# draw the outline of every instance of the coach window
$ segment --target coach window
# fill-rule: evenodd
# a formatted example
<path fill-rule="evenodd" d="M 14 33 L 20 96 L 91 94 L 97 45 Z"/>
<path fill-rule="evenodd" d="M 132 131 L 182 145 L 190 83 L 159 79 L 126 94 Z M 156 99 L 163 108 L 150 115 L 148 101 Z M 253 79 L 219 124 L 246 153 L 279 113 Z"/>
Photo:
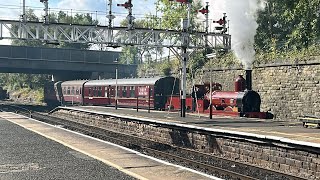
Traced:
<path fill-rule="evenodd" d="M 75 87 L 72 87 L 72 89 L 71 94 L 74 95 L 75 93 Z"/>
<path fill-rule="evenodd" d="M 67 87 L 67 94 L 70 95 L 70 87 Z"/>
<path fill-rule="evenodd" d="M 102 97 L 102 87 L 98 87 L 98 97 Z"/>
<path fill-rule="evenodd" d="M 63 94 L 66 94 L 66 87 L 63 87 Z"/>
<path fill-rule="evenodd" d="M 94 87 L 93 90 L 93 96 L 96 97 L 97 95 L 97 87 Z"/>
<path fill-rule="evenodd" d="M 92 88 L 89 88 L 89 96 L 92 97 Z"/>
<path fill-rule="evenodd" d="M 127 97 L 127 88 L 128 87 L 124 86 L 122 92 L 122 97 Z"/>
<path fill-rule="evenodd" d="M 76 95 L 79 95 L 79 89 L 77 87 L 76 91 Z"/>
<path fill-rule="evenodd" d="M 130 88 L 130 97 L 135 97 L 135 88 L 136 87 L 132 86 Z"/>

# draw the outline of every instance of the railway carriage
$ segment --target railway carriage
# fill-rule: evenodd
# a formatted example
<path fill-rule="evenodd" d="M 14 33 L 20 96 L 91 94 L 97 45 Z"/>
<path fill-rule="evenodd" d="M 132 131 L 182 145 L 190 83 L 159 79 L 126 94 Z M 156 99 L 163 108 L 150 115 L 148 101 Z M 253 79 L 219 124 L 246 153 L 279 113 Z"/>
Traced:
<path fill-rule="evenodd" d="M 72 81 L 66 81 L 61 83 L 61 84 L 61 88 L 58 88 L 56 91 L 57 97 L 59 101 L 63 104 L 83 104 L 83 94 L 84 84 L 89 80 L 76 80 Z M 57 87 L 60 86 L 60 85 L 57 84 Z M 59 92 L 60 89 L 60 94 Z"/>
<path fill-rule="evenodd" d="M 115 79 L 105 80 L 95 80 L 89 81 L 84 84 L 84 99 L 83 104 L 100 105 L 110 105 L 115 106 L 117 98 L 118 102 L 118 106 L 125 107 L 132 107 L 147 108 L 158 109 L 163 110 L 167 101 L 167 97 L 172 94 L 179 94 L 179 80 L 173 77 L 156 77 L 154 78 L 125 79 L 119 79 L 116 81 Z M 117 97 L 115 96 L 117 91 Z"/>

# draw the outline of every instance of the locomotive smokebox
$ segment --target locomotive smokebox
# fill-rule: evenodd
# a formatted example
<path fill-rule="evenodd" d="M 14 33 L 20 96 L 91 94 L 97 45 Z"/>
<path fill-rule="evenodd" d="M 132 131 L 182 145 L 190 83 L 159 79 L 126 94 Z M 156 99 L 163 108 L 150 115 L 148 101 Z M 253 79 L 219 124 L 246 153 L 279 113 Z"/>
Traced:
<path fill-rule="evenodd" d="M 244 71 L 246 71 L 246 89 L 248 90 L 252 90 L 252 69 L 248 69 Z"/>

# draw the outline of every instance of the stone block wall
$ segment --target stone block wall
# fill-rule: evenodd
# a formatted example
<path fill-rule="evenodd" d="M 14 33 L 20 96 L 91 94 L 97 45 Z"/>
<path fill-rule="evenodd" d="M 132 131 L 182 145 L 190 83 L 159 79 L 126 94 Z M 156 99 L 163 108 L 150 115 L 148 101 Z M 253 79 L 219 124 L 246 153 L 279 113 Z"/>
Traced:
<path fill-rule="evenodd" d="M 318 98 L 320 94 L 320 63 L 312 63 L 308 64 L 300 64 L 290 65 L 286 64 L 280 65 L 271 65 L 254 68 L 252 74 L 253 86 L 253 90 L 257 91 L 260 95 L 262 100 L 261 111 L 271 111 L 275 116 L 275 118 L 279 120 L 296 121 L 299 116 L 310 115 L 320 116 L 320 98 Z M 224 90 L 234 90 L 234 81 L 239 74 L 245 75 L 245 70 L 227 69 L 224 70 L 213 70 L 212 74 L 213 80 L 222 84 Z M 211 74 L 207 73 L 203 77 L 202 81 L 208 81 Z"/>
<path fill-rule="evenodd" d="M 75 112 L 72 112 L 64 110 L 60 110 L 52 114 L 55 116 L 60 117 L 80 123 L 108 130 L 130 134 L 140 137 L 146 138 L 157 142 L 196 150 L 202 152 L 208 153 L 228 159 L 261 167 L 267 169 L 283 172 L 308 179 L 320 179 L 320 151 L 317 153 L 308 149 L 302 149 L 298 147 L 293 147 L 278 142 L 274 144 L 265 139 L 260 141 L 256 140 L 250 140 L 250 137 L 239 137 L 231 135 L 225 135 L 220 133 L 210 132 L 199 132 L 199 130 L 181 128 L 173 126 L 163 126 L 159 124 L 143 122 L 121 118 Z"/>

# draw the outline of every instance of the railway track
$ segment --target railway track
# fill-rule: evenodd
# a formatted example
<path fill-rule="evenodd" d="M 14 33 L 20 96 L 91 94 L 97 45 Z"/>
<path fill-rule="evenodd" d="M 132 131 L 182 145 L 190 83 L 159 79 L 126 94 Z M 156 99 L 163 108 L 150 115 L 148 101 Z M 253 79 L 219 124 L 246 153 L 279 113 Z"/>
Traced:
<path fill-rule="evenodd" d="M 132 135 L 116 132 L 82 124 L 60 118 L 50 116 L 44 113 L 39 113 L 23 107 L 10 105 L 1 105 L 0 108 L 34 118 L 41 121 L 55 125 L 63 126 L 64 128 L 82 133 L 94 137 L 111 142 L 136 150 L 148 155 L 160 158 L 178 164 L 182 165 L 225 179 L 241 179 L 245 180 L 262 179 L 279 179 L 283 180 L 288 179 L 301 179 L 301 178 L 285 174 L 278 172 L 244 164 L 234 161 L 224 159 L 220 157 L 212 156 L 211 154 L 203 153 L 180 147 L 171 146 L 146 139 Z"/>

